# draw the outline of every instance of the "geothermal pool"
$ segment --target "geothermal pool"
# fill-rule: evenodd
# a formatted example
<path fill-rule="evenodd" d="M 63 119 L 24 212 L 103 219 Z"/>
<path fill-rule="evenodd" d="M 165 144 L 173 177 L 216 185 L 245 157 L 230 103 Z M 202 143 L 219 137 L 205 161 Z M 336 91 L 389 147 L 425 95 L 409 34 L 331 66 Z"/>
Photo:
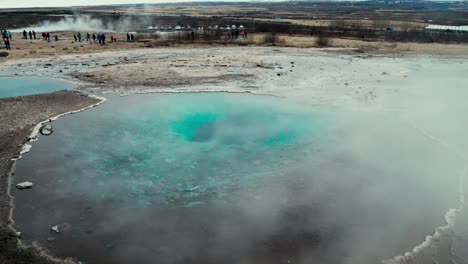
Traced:
<path fill-rule="evenodd" d="M 66 129 L 61 129 L 51 138 L 42 138 L 46 146 L 49 139 L 54 142 L 47 154 L 47 160 L 33 160 L 40 163 L 56 165 L 45 168 L 44 174 L 68 177 L 62 180 L 73 186 L 69 191 L 102 199 L 113 199 L 125 204 L 139 205 L 143 207 L 171 203 L 183 203 L 184 198 L 209 192 L 221 200 L 224 194 L 223 189 L 231 186 L 233 182 L 239 184 L 252 178 L 260 178 L 262 174 L 280 172 L 284 166 L 302 158 L 305 152 L 311 149 L 306 147 L 312 143 L 317 147 L 321 144 L 319 139 L 326 136 L 323 127 L 327 121 L 326 117 L 317 112 L 300 112 L 291 107 L 285 107 L 275 111 L 275 101 L 237 95 L 198 95 L 194 94 L 164 95 L 150 96 L 153 100 L 146 100 L 140 96 L 131 97 L 119 103 L 111 102 L 98 112 L 88 111 L 79 115 L 80 122 L 70 119 L 64 120 Z M 63 189 L 62 185 L 53 188 Z M 58 161 L 61 165 L 56 167 Z"/>
<path fill-rule="evenodd" d="M 432 144 L 398 117 L 386 112 L 354 112 L 343 109 L 330 109 L 297 105 L 285 99 L 244 94 L 161 94 L 112 97 L 102 106 L 74 115 L 64 117 L 53 123 L 55 132 L 33 144 L 33 150 L 18 161 L 12 184 L 28 180 L 35 184 L 31 190 L 13 190 L 15 226 L 27 243 L 35 241 L 57 256 L 70 257 L 89 263 L 276 263 L 306 263 L 311 260 L 335 263 L 372 263 L 412 249 L 438 226 L 444 225 L 443 216 L 447 209 L 457 204 L 457 188 L 459 163 L 449 151 Z M 58 224 L 59 234 L 50 228 Z"/>
<path fill-rule="evenodd" d="M 54 79 L 48 78 L 28 76 L 26 77 L 0 77 L 0 98 L 20 96 L 47 93 L 55 91 L 71 89 L 75 86 L 71 83 Z"/>

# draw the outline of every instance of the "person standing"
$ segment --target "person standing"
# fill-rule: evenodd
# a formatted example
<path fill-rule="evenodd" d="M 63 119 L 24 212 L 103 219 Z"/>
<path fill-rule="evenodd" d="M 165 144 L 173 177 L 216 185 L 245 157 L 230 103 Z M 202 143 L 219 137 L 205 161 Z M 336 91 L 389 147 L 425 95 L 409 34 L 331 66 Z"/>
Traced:
<path fill-rule="evenodd" d="M 87 35 L 86 41 L 90 43 L 91 43 L 91 37 L 89 33 L 85 33 L 87 34 L 86 37 Z"/>
<path fill-rule="evenodd" d="M 33 32 L 29 31 L 29 39 L 32 39 L 32 33 Z"/>
<path fill-rule="evenodd" d="M 107 44 L 105 42 L 106 38 L 105 34 L 102 34 L 101 37 L 103 47 L 105 45 Z"/>
<path fill-rule="evenodd" d="M 82 36 L 80 32 L 78 32 L 77 37 L 79 42 L 83 41 L 82 40 Z"/>
<path fill-rule="evenodd" d="M 74 39 L 76 43 L 78 40 L 77 36 L 76 35 L 75 33 L 74 35 Z"/>
<path fill-rule="evenodd" d="M 127 33 L 127 42 L 130 42 L 130 35 L 131 34 Z"/>
<path fill-rule="evenodd" d="M 23 32 L 23 39 L 27 39 L 27 33 L 25 29 Z"/>
<path fill-rule="evenodd" d="M 93 41 L 94 45 L 96 42 L 96 35 L 94 32 L 92 36 Z"/>
<path fill-rule="evenodd" d="M 36 32 L 34 30 L 32 31 L 33 37 L 35 40 L 36 38 Z"/>
<path fill-rule="evenodd" d="M 4 40 L 5 45 L 6 49 L 7 50 L 11 50 L 10 41 L 8 37 L 5 37 Z"/>

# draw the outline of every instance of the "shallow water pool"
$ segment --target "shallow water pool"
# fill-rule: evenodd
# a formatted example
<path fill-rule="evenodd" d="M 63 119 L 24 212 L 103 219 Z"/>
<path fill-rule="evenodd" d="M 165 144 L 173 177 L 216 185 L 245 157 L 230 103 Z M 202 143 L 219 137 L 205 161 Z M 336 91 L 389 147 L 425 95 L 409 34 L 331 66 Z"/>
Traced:
<path fill-rule="evenodd" d="M 275 263 L 278 259 L 300 264 L 300 258 L 325 259 L 329 263 L 345 263 L 354 251 L 359 253 L 359 260 L 350 263 L 373 263 L 412 248 L 442 222 L 441 218 L 457 196 L 445 190 L 455 190 L 457 183 L 450 154 L 435 144 L 427 144 L 427 140 L 396 117 L 385 113 L 356 112 L 313 108 L 295 105 L 284 99 L 243 94 L 196 94 L 160 94 L 113 97 L 105 104 L 78 114 L 64 117 L 53 123 L 54 133 L 35 142 L 31 152 L 18 161 L 12 184 L 28 180 L 35 184 L 31 190 L 13 190 L 15 226 L 28 244 L 35 240 L 58 256 L 75 258 L 86 263 Z M 56 225 L 61 229 L 58 234 L 50 228 Z"/>
<path fill-rule="evenodd" d="M 39 94 L 47 93 L 62 90 L 72 89 L 76 86 L 71 83 L 54 79 L 41 77 L 25 76 L 27 77 L 0 77 L 0 98 L 20 96 Z"/>
<path fill-rule="evenodd" d="M 235 186 L 266 173 L 278 173 L 289 163 L 295 162 L 303 156 L 303 151 L 311 151 L 311 145 L 318 147 L 321 143 L 317 140 L 323 136 L 327 117 L 317 112 L 299 110 L 285 104 L 279 104 L 277 99 L 240 95 L 212 94 L 208 95 L 188 94 L 162 94 L 130 97 L 123 100 L 113 100 L 96 111 L 87 111 L 79 115 L 77 119 L 65 119 L 57 122 L 57 130 L 52 137 L 43 137 L 38 145 L 48 153 L 37 161 L 46 164 L 57 164 L 41 169 L 39 173 L 63 178 L 54 189 L 102 198 L 116 199 L 123 203 L 139 204 L 143 206 L 172 202 L 208 192 L 220 199 L 225 194 L 224 188 Z"/>

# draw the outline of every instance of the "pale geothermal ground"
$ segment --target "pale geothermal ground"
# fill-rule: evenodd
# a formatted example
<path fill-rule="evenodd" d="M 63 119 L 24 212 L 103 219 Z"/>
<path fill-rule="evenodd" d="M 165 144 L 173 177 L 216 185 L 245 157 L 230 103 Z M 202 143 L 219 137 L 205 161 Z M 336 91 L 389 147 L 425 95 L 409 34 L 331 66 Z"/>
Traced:
<path fill-rule="evenodd" d="M 440 226 L 434 225 L 425 243 L 424 238 L 415 240 L 401 255 L 408 254 L 387 261 L 387 263 L 451 263 L 467 263 L 468 217 L 461 211 L 466 187 L 462 183 L 465 176 L 468 153 L 468 123 L 466 118 L 468 110 L 468 56 L 464 55 L 398 55 L 352 54 L 347 50 L 262 47 L 213 47 L 209 48 L 166 48 L 105 51 L 94 53 L 59 55 L 47 57 L 7 60 L 0 64 L 0 76 L 23 76 L 30 75 L 64 79 L 79 84 L 77 90 L 84 93 L 105 96 L 110 94 L 123 96 L 138 93 L 179 92 L 233 92 L 275 96 L 305 107 L 316 107 L 343 110 L 347 113 L 340 122 L 346 123 L 349 128 L 345 136 L 351 144 L 342 150 L 355 157 L 372 153 L 377 157 L 383 153 L 370 151 L 367 147 L 377 145 L 393 148 L 393 144 L 368 139 L 364 136 L 368 130 L 386 130 L 386 119 L 401 122 L 401 129 L 397 129 L 395 137 L 408 131 L 415 133 L 429 146 L 438 146 L 446 156 L 453 156 L 451 165 L 443 164 L 456 180 L 456 188 L 439 191 L 459 200 L 445 210 L 454 209 L 451 214 L 440 214 Z M 20 108 L 16 111 L 28 115 L 28 124 L 19 119 L 10 124 L 3 123 L 2 128 L 32 129 L 37 111 Z M 378 113 L 386 117 L 372 122 L 359 122 L 359 127 L 353 124 L 353 113 Z M 349 263 L 363 263 L 375 248 L 363 248 L 353 245 L 358 253 L 350 257 Z M 421 178 L 421 184 L 433 187 L 438 185 L 438 181 L 444 181 L 444 175 L 437 180 Z M 366 193 L 363 199 L 385 199 L 377 188 L 372 194 Z M 401 204 L 402 213 L 418 216 L 418 208 L 407 208 Z M 382 240 L 394 233 L 393 229 L 383 226 L 381 235 Z M 9 112 L 1 109 L 2 120 L 8 121 Z M 434 197 L 427 197 L 427 203 L 437 203 Z M 63 112 L 77 109 L 74 103 L 68 110 L 64 107 Z M 418 143 L 411 150 L 425 149 Z M 376 166 L 392 166 L 392 164 L 375 163 Z M 438 160 L 436 155 L 427 160 Z M 406 159 L 405 153 L 401 153 L 401 159 Z M 89 104 L 96 102 L 87 98 Z M 412 141 L 404 143 L 411 147 Z M 51 115 L 59 113 L 50 110 Z M 7 171 L 1 171 L 3 178 Z"/>

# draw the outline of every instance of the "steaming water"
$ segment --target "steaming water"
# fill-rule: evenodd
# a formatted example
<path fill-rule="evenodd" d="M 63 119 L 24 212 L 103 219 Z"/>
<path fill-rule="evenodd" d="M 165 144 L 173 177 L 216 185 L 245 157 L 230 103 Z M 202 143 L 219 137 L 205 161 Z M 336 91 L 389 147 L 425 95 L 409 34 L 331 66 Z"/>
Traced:
<path fill-rule="evenodd" d="M 208 95 L 155 95 L 152 100 L 139 101 L 142 97 L 135 97 L 124 101 L 124 105 L 110 104 L 96 114 L 91 111 L 81 114 L 82 122 L 67 122 L 66 129 L 59 129 L 53 139 L 58 148 L 45 156 L 49 159 L 41 162 L 64 161 L 63 166 L 52 166 L 41 172 L 52 175 L 67 174 L 65 181 L 70 188 L 68 192 L 118 200 L 123 203 L 139 204 L 143 206 L 165 203 L 184 197 L 212 190 L 219 197 L 223 195 L 222 188 L 236 181 L 246 181 L 250 178 L 260 177 L 262 173 L 280 171 L 285 164 L 301 157 L 298 151 L 302 150 L 304 146 L 313 142 L 323 133 L 319 129 L 325 121 L 321 115 L 312 113 L 299 113 L 287 108 L 275 110 L 273 102 L 240 96 Z"/>
<path fill-rule="evenodd" d="M 208 263 L 272 263 L 276 261 L 303 263 L 320 260 L 331 263 L 373 263 L 412 249 L 437 227 L 443 224 L 443 216 L 447 209 L 457 204 L 457 191 L 459 162 L 449 151 L 431 143 L 400 119 L 387 113 L 355 113 L 343 110 L 313 109 L 292 105 L 283 100 L 249 95 L 211 94 L 160 94 L 113 98 L 101 107 L 61 119 L 54 123 L 55 133 L 35 143 L 32 151 L 18 162 L 14 183 L 30 179 L 36 184 L 31 191 L 14 191 L 15 201 L 14 219 L 26 242 L 35 240 L 59 256 L 74 257 L 89 263 L 155 263 L 199 263 L 192 260 Z M 59 223 L 62 229 L 59 235 L 49 228 Z"/>
<path fill-rule="evenodd" d="M 0 98 L 39 94 L 52 92 L 54 91 L 70 89 L 74 87 L 74 85 L 70 83 L 53 79 L 48 78 L 36 77 L 0 77 Z"/>

